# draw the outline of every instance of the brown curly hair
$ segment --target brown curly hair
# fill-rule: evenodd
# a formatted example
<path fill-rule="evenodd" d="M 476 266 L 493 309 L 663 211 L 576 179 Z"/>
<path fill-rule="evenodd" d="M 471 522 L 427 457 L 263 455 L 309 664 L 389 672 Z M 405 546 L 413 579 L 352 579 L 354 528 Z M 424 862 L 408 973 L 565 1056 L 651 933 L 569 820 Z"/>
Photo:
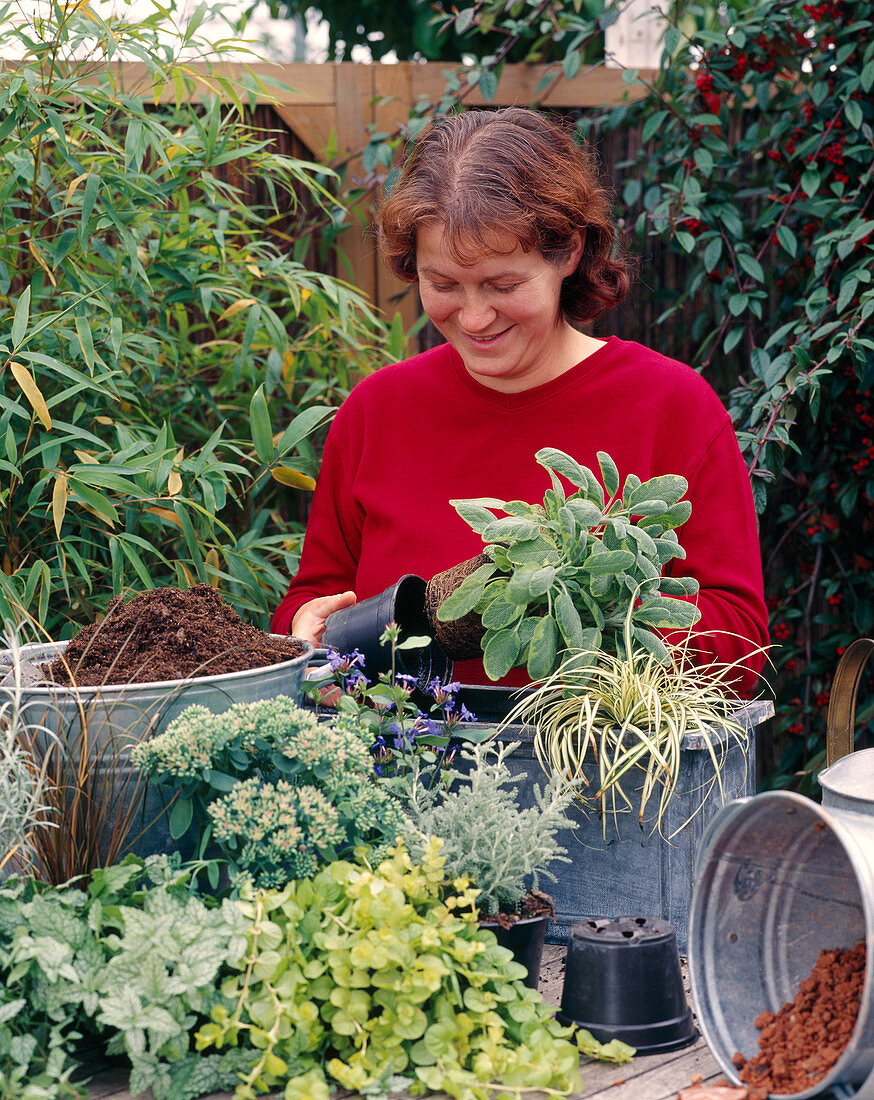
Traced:
<path fill-rule="evenodd" d="M 416 229 L 425 219 L 444 222 L 449 252 L 458 263 L 469 263 L 477 253 L 494 250 L 489 243 L 496 232 L 512 234 L 526 251 L 536 251 L 552 262 L 560 262 L 570 250 L 575 232 L 583 234 L 583 251 L 577 269 L 563 281 L 559 306 L 567 322 L 586 326 L 625 297 L 631 285 L 630 263 L 619 253 L 609 194 L 600 181 L 593 156 L 576 142 L 564 128 L 531 109 L 507 108 L 495 111 L 471 111 L 435 120 L 415 141 L 401 173 L 381 208 L 378 230 L 381 249 L 392 272 L 407 282 L 416 281 Z"/>

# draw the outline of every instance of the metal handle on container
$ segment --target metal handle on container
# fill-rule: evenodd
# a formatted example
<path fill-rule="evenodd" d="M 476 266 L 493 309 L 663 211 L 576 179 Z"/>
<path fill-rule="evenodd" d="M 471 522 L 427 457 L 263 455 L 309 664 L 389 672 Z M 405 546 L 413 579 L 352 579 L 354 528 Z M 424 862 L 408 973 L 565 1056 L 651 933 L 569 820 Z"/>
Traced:
<path fill-rule="evenodd" d="M 853 751 L 854 737 L 856 696 L 865 666 L 874 648 L 874 638 L 861 638 L 851 643 L 840 659 L 832 684 L 827 715 L 827 726 L 826 749 L 828 766 Z"/>

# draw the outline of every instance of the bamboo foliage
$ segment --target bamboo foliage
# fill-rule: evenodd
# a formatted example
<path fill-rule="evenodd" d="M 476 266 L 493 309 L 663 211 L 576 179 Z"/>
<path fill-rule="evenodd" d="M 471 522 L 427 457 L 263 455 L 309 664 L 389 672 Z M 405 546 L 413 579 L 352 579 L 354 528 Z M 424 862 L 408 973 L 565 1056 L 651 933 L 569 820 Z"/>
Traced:
<path fill-rule="evenodd" d="M 358 372 L 383 353 L 387 331 L 355 288 L 305 265 L 307 226 L 339 215 L 328 169 L 277 152 L 243 120 L 249 87 L 259 87 L 259 77 L 198 70 L 179 58 L 203 51 L 195 19 L 180 31 L 162 7 L 139 23 L 96 15 L 84 0 L 3 9 L 0 27 L 0 61 L 0 618 L 16 621 L 28 613 L 57 635 L 95 617 L 113 595 L 160 584 L 219 583 L 241 610 L 258 615 L 273 606 L 296 562 L 301 536 L 297 501 L 313 487 L 318 455 L 312 443 Z M 133 55 L 140 60 L 142 80 L 133 86 L 114 62 Z M 250 207 L 242 183 L 253 176 L 261 182 L 264 200 Z"/>

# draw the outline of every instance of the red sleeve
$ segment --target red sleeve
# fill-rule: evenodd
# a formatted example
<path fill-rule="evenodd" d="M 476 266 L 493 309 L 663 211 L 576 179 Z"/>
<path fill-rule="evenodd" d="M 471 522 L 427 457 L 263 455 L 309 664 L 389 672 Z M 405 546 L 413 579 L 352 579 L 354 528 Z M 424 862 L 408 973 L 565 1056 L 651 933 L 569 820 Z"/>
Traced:
<path fill-rule="evenodd" d="M 699 661 L 739 662 L 736 689 L 744 696 L 754 695 L 766 654 L 754 650 L 768 645 L 768 616 L 764 598 L 760 550 L 754 505 L 748 474 L 728 417 L 704 450 L 704 456 L 694 477 L 690 477 L 689 498 L 693 502 L 692 517 L 676 532 L 686 552 L 686 560 L 675 560 L 667 572 L 695 577 L 701 587 L 695 600 L 702 617 L 694 629 Z"/>
<path fill-rule="evenodd" d="M 360 553 L 362 520 L 361 511 L 350 492 L 351 479 L 347 471 L 354 469 L 356 452 L 360 449 L 348 409 L 344 405 L 337 414 L 328 435 L 306 530 L 299 569 L 272 618 L 271 628 L 274 633 L 287 634 L 298 609 L 311 599 L 354 589 L 357 563 Z"/>

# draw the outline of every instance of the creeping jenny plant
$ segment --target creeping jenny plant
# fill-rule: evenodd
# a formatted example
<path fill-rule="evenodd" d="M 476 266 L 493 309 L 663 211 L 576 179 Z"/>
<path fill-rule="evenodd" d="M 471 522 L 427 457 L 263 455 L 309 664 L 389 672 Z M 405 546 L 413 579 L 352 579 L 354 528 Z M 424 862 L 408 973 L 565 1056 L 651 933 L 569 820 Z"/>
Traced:
<path fill-rule="evenodd" d="M 491 679 L 499 679 L 516 666 L 524 664 L 533 680 L 550 674 L 556 666 L 560 649 L 621 651 L 623 627 L 629 605 L 633 603 L 631 626 L 635 643 L 663 659 L 667 649 L 653 629 L 690 628 L 701 616 L 694 604 L 675 596 L 695 596 L 699 587 L 695 578 L 662 576 L 662 568 L 673 559 L 686 557 L 674 531 L 691 515 L 691 502 L 682 499 L 689 485 L 682 476 L 666 474 L 645 481 L 628 474 L 621 489 L 618 468 L 606 452 L 597 452 L 604 487 L 591 471 L 557 448 L 542 448 L 535 459 L 549 471 L 552 483 L 541 504 L 485 498 L 451 501 L 457 512 L 483 539 L 489 561 L 470 575 L 438 608 L 437 619 L 447 623 L 475 611 L 486 630 L 482 642 L 485 670 Z M 561 478 L 577 488 L 567 496 Z M 492 511 L 507 513 L 497 519 Z"/>
<path fill-rule="evenodd" d="M 480 1100 L 530 1090 L 562 1095 L 579 1088 L 579 1054 L 622 1062 L 633 1052 L 623 1044 L 598 1045 L 588 1033 L 560 1026 L 538 994 L 521 984 L 525 969 L 476 922 L 472 891 L 459 881 L 456 892 L 445 898 L 445 873 L 438 840 L 429 841 L 418 863 L 401 847 L 376 867 L 339 862 L 278 892 L 258 892 L 240 904 L 250 923 L 247 950 L 233 966 L 237 973 L 221 986 L 225 1001 L 213 1009 L 212 1019 L 196 1033 L 198 1050 L 246 1048 L 251 1062 L 235 1095 L 243 1100 L 285 1084 L 286 1100 L 328 1100 L 330 1084 L 361 1092 L 403 1075 L 415 1091 L 431 1090 L 467 1100 Z"/>

